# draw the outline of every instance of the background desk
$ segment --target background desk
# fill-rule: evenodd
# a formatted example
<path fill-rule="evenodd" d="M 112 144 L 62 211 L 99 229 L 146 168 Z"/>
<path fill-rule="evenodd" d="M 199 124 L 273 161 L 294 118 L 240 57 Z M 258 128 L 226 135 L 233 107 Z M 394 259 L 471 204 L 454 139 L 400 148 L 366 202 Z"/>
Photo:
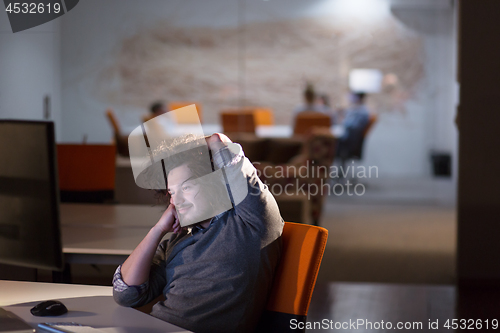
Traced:
<path fill-rule="evenodd" d="M 164 210 L 163 206 L 122 205 L 74 204 L 61 204 L 60 209 L 63 249 L 67 263 L 106 264 L 117 265 L 123 262 L 160 218 Z"/>
<path fill-rule="evenodd" d="M 202 124 L 200 132 L 200 125 L 185 124 L 177 124 L 175 127 L 175 132 L 169 132 L 170 135 L 177 136 L 190 133 L 196 133 L 201 134 L 202 131 L 204 135 L 210 135 L 214 133 L 223 133 L 223 129 L 221 125 L 217 124 Z M 255 135 L 259 137 L 287 138 L 293 136 L 293 127 L 289 125 L 259 125 L 255 127 Z M 345 131 L 343 125 L 334 125 L 330 127 L 331 133 L 336 137 L 342 136 Z M 129 134 L 134 128 L 129 128 Z"/>
<path fill-rule="evenodd" d="M 289 138 L 293 136 L 293 127 L 286 125 L 272 125 L 266 126 L 262 125 L 260 126 L 256 126 L 255 133 L 257 137 L 268 138 Z M 345 128 L 341 125 L 334 125 L 330 127 L 330 133 L 337 138 L 341 137 L 345 133 Z"/>
<path fill-rule="evenodd" d="M 122 307 L 115 303 L 112 297 L 112 288 L 91 286 L 10 281 L 0 281 L 0 290 L 2 290 L 2 297 L 0 304 L 5 309 L 14 313 L 26 321 L 34 327 L 40 322 L 74 322 L 95 327 L 109 333 L 140 333 L 149 332 L 153 333 L 188 332 L 181 328 L 153 317 L 131 308 Z M 29 310 L 41 300 L 57 299 L 62 301 L 70 311 L 65 315 L 54 317 L 38 317 L 32 316 Z M 41 330 L 37 331 L 46 332 Z"/>

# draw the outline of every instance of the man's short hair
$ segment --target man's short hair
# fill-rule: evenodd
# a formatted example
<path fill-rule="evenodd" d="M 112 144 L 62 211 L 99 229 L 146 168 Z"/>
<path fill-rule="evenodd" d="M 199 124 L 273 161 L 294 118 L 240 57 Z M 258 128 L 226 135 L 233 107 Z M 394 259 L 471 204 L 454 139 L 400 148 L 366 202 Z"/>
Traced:
<path fill-rule="evenodd" d="M 226 188 L 217 188 L 221 185 L 217 183 L 205 183 L 203 176 L 206 176 L 214 171 L 211 155 L 205 140 L 204 136 L 189 134 L 168 140 L 164 140 L 151 151 L 152 156 L 154 160 L 162 160 L 163 163 L 157 162 L 149 167 L 145 175 L 150 188 L 156 188 L 156 198 L 166 203 L 170 200 L 170 196 L 167 190 L 162 189 L 161 184 L 165 183 L 168 189 L 167 177 L 170 171 L 180 166 L 185 165 L 189 168 L 194 177 L 203 183 L 204 189 L 212 187 L 214 193 L 225 192 Z M 215 206 L 221 198 L 215 197 L 211 200 Z"/>
<path fill-rule="evenodd" d="M 187 165 L 196 178 L 206 175 L 212 172 L 212 164 L 209 150 L 204 136 L 189 134 L 162 141 L 154 147 L 151 147 L 151 156 L 153 160 L 157 161 L 143 172 L 145 180 L 150 188 L 162 189 L 166 177 L 171 170 L 182 165 Z"/>

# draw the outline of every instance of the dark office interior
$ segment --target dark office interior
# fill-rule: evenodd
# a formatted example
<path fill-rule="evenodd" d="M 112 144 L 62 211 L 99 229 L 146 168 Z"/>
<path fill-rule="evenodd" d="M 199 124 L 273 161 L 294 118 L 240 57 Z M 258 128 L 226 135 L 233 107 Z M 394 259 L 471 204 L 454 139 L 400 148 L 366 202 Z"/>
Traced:
<path fill-rule="evenodd" d="M 166 206 L 157 193 L 138 184 L 129 135 L 152 128 L 157 116 L 170 115 L 174 123 L 165 125 L 165 133 L 224 133 L 241 147 L 275 198 L 284 221 L 327 231 L 327 243 L 320 250 L 318 270 L 298 268 L 299 272 L 308 271 L 313 285 L 299 318 L 305 324 L 285 331 L 333 332 L 439 331 L 492 330 L 498 328 L 500 285 L 496 208 L 500 203 L 500 164 L 498 127 L 500 116 L 495 110 L 500 72 L 500 3 L 496 0 L 253 0 L 163 1 L 81 0 L 59 18 L 13 34 L 7 13 L 0 14 L 0 129 L 0 155 L 0 208 L 0 282 L 22 281 L 45 286 L 64 303 L 65 289 L 56 290 L 60 284 L 98 288 L 70 291 L 67 304 L 77 304 L 74 297 L 112 295 L 113 273 L 164 213 Z M 9 247 L 24 234 L 12 227 L 15 215 L 35 220 L 38 213 L 50 219 L 49 229 L 39 230 L 35 242 L 48 251 Z M 341 145 L 349 131 L 349 113 L 361 106 L 368 112 L 354 150 Z M 17 293 L 0 300 L 0 306 L 17 313 L 14 304 L 44 300 Z M 24 128 L 13 131 L 12 123 L 50 122 L 47 135 Z M 9 178 L 22 156 L 33 168 L 18 167 L 24 178 L 37 180 L 33 183 Z M 303 288 L 292 283 L 288 296 L 301 293 Z M 54 247 L 64 260 L 48 261 Z M 306 165 L 307 176 L 288 173 Z M 8 140 L 23 141 L 19 154 Z M 321 166 L 329 172 L 323 175 L 308 172 Z M 160 103 L 163 111 L 152 115 L 153 105 Z M 306 247 L 287 250 L 290 254 L 301 253 Z M 88 324 L 100 328 L 110 327 L 97 321 Z M 287 267 L 280 279 L 292 279 Z M 15 211 L 24 205 L 32 206 L 28 211 Z M 361 326 L 344 325 L 362 319 Z M 150 313 L 152 304 L 138 309 Z M 39 145 L 29 144 L 31 134 Z M 397 322 L 411 326 L 395 328 Z M 48 143 L 47 155 L 40 153 Z M 383 321 L 395 327 L 379 325 Z"/>

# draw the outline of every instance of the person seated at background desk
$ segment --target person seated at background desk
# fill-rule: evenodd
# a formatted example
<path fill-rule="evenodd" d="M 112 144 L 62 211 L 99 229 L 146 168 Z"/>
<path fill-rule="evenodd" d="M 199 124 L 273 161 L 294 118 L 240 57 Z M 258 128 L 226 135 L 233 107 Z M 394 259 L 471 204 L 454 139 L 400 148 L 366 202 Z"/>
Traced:
<path fill-rule="evenodd" d="M 314 87 L 310 84 L 309 83 L 303 93 L 304 103 L 305 104 L 300 105 L 295 108 L 293 112 L 295 117 L 296 115 L 302 112 L 317 112 L 324 113 L 324 108 L 316 103 L 316 94 L 314 90 Z"/>
<path fill-rule="evenodd" d="M 207 141 L 216 168 L 223 168 L 229 180 L 240 177 L 248 189 L 248 193 L 241 202 L 225 212 L 196 224 L 187 230 L 180 227 L 179 217 L 194 220 L 210 203 L 213 192 L 199 186 L 195 179 L 211 172 L 211 168 L 204 170 L 200 161 L 202 154 L 191 153 L 186 163 L 186 153 L 181 160 L 173 157 L 165 160 L 167 171 L 168 194 L 164 193 L 166 197 L 170 196 L 170 204 L 160 219 L 129 257 L 117 270 L 113 279 L 114 298 L 120 305 L 137 307 L 147 304 L 163 294 L 165 300 L 154 304 L 151 315 L 195 332 L 253 332 L 267 301 L 276 267 L 281 253 L 281 235 L 284 224 L 274 198 L 266 186 L 258 178 L 256 170 L 237 145 L 239 151 L 230 150 L 227 144 L 231 142 L 224 134 L 213 134 Z M 169 240 L 161 241 L 165 234 L 174 231 Z"/>
<path fill-rule="evenodd" d="M 156 117 L 166 113 L 168 110 L 164 102 L 160 101 L 159 101 L 152 103 L 149 109 L 150 113 L 142 117 L 142 122 L 146 122 Z"/>
<path fill-rule="evenodd" d="M 330 115 L 331 120 L 331 124 L 334 125 L 339 123 L 338 110 L 334 111 L 331 106 L 330 104 L 330 100 L 327 94 L 320 94 L 317 98 L 317 104 L 320 109 L 321 107 L 321 112 Z"/>
<path fill-rule="evenodd" d="M 351 99 L 351 106 L 346 111 L 346 115 L 343 121 L 344 133 L 342 137 L 339 140 L 337 155 L 342 158 L 348 158 L 348 157 L 353 149 L 363 138 L 365 129 L 369 121 L 369 113 L 367 108 L 364 103 L 365 102 L 366 94 L 362 92 L 355 93 L 353 92 L 350 97 Z"/>
<path fill-rule="evenodd" d="M 304 98 L 305 104 L 297 107 L 294 111 L 293 128 L 297 128 L 297 120 L 299 115 L 318 115 L 322 116 L 324 115 L 330 117 L 330 125 L 335 123 L 334 113 L 326 103 L 328 103 L 327 98 L 325 94 L 326 100 L 319 96 L 318 99 L 313 87 L 310 83 L 306 88 L 304 92 Z M 324 104 L 322 103 L 327 102 Z"/>

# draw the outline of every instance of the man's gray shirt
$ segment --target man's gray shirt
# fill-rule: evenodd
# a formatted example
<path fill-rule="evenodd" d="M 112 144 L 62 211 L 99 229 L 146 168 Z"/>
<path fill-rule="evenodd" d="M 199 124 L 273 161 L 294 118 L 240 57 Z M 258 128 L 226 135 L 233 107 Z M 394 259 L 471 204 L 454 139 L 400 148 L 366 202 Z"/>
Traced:
<path fill-rule="evenodd" d="M 137 307 L 149 303 L 161 294 L 165 295 L 165 300 L 154 304 L 151 315 L 195 332 L 252 332 L 265 306 L 270 290 L 276 266 L 281 254 L 281 235 L 284 224 L 273 196 L 257 176 L 256 170 L 247 158 L 243 157 L 236 163 L 225 168 L 228 180 L 245 177 L 248 194 L 243 201 L 230 210 L 214 218 L 208 228 L 173 234 L 170 239 L 160 242 L 152 263 L 148 282 L 140 286 L 125 286 L 118 273 L 114 280 L 114 298 L 120 305 Z"/>

